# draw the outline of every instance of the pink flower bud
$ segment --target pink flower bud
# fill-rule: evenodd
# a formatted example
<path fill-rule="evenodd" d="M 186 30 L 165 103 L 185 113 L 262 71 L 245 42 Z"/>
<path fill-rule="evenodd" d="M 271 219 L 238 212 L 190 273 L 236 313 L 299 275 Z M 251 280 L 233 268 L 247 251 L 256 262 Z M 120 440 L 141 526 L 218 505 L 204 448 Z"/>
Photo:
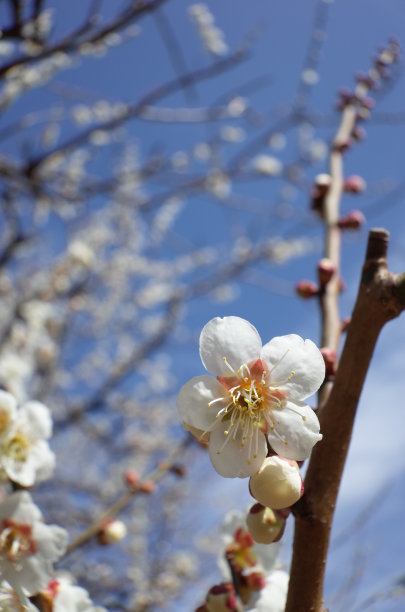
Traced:
<path fill-rule="evenodd" d="M 343 187 L 345 191 L 352 193 L 361 193 L 366 189 L 366 184 L 364 180 L 361 176 L 356 175 L 352 175 L 345 179 Z"/>
<path fill-rule="evenodd" d="M 319 294 L 319 288 L 317 284 L 311 281 L 307 280 L 302 280 L 297 283 L 296 287 L 296 291 L 299 296 L 305 299 L 309 299 Z"/>
<path fill-rule="evenodd" d="M 236 611 L 237 608 L 236 603 L 236 599 L 233 585 L 229 583 L 221 583 L 221 584 L 213 586 L 209 591 L 206 597 L 205 605 L 208 612 L 229 612 Z"/>
<path fill-rule="evenodd" d="M 375 104 L 375 100 L 373 98 L 369 97 L 363 97 L 365 98 L 361 98 L 359 101 L 361 105 L 362 106 L 370 110 L 374 108 Z"/>
<path fill-rule="evenodd" d="M 359 141 L 363 140 L 366 138 L 367 134 L 366 130 L 363 127 L 359 126 L 354 126 L 354 127 L 351 134 L 354 140 Z"/>
<path fill-rule="evenodd" d="M 150 480 L 145 480 L 140 483 L 139 487 L 139 491 L 145 493 L 149 494 L 154 492 L 156 488 L 156 484 L 154 481 Z"/>
<path fill-rule="evenodd" d="M 338 226 L 342 229 L 356 230 L 360 228 L 365 222 L 365 218 L 363 213 L 359 210 L 352 210 L 346 215 L 340 218 L 338 222 Z"/>
<path fill-rule="evenodd" d="M 332 349 L 328 347 L 324 347 L 320 349 L 320 351 L 324 359 L 325 365 L 325 372 L 326 376 L 331 376 L 336 374 L 336 352 Z"/>
<path fill-rule="evenodd" d="M 319 260 L 317 268 L 318 270 L 318 278 L 321 286 L 324 286 L 329 283 L 336 271 L 336 267 L 334 263 L 328 258 L 324 258 Z"/>
<path fill-rule="evenodd" d="M 290 460 L 274 455 L 265 459 L 259 471 L 251 477 L 249 485 L 252 496 L 263 505 L 276 510 L 286 508 L 294 504 L 303 495 L 303 485 L 298 465 L 295 461 Z"/>
<path fill-rule="evenodd" d="M 364 107 L 360 107 L 357 111 L 356 116 L 356 120 L 359 121 L 364 121 L 369 119 L 371 115 L 370 110 Z"/>
<path fill-rule="evenodd" d="M 285 529 L 286 519 L 278 515 L 277 512 L 257 502 L 250 510 L 247 516 L 246 521 L 248 529 L 254 540 L 258 543 L 268 544 L 280 540 Z"/>
<path fill-rule="evenodd" d="M 140 483 L 140 477 L 138 473 L 134 470 L 133 469 L 129 469 L 124 472 L 123 479 L 124 477 L 124 482 L 128 487 L 132 488 L 137 489 Z"/>
<path fill-rule="evenodd" d="M 125 525 L 122 521 L 118 520 L 111 519 L 106 521 L 104 525 L 101 528 L 97 535 L 98 541 L 100 544 L 105 545 L 113 544 L 120 541 L 125 537 L 127 533 L 127 529 Z"/>
<path fill-rule="evenodd" d="M 366 73 L 358 72 L 357 72 L 355 76 L 357 82 L 371 89 L 375 89 L 377 86 L 377 82 L 373 77 Z"/>

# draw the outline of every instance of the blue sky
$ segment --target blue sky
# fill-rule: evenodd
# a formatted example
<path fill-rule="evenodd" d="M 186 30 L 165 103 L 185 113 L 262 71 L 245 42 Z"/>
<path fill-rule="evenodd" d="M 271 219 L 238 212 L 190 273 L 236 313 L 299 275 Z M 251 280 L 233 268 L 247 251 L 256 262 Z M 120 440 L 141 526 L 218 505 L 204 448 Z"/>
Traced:
<path fill-rule="evenodd" d="M 202 371 L 197 348 L 198 332 L 211 317 L 232 314 L 247 318 L 256 326 L 265 341 L 275 335 L 295 332 L 316 342 L 319 335 L 319 321 L 316 304 L 295 299 L 293 286 L 301 278 L 314 278 L 316 262 L 321 255 L 322 228 L 308 210 L 308 192 L 313 176 L 328 169 L 326 160 L 308 168 L 291 203 L 290 216 L 286 221 L 239 211 L 232 212 L 208 200 L 206 193 L 189 199 L 173 231 L 191 244 L 203 246 L 222 240 L 225 252 L 232 237 L 248 235 L 253 242 L 281 234 L 288 236 L 294 223 L 294 235 L 306 235 L 314 246 L 308 254 L 279 266 L 261 263 L 253 274 L 247 274 L 237 286 L 236 299 L 229 304 L 210 299 L 195 299 L 187 308 L 185 321 L 193 331 L 194 345 L 180 346 L 175 371 L 179 386 Z M 405 338 L 403 317 L 384 328 L 364 389 L 340 496 L 336 519 L 336 534 L 391 480 L 392 488 L 383 496 L 365 530 L 371 549 L 371 561 L 360 587 L 359 601 L 401 572 L 400 511 L 405 500 L 400 481 L 405 468 L 403 449 L 405 445 L 403 355 Z M 267 77 L 267 84 L 249 95 L 251 105 L 262 117 L 260 125 L 227 119 L 226 124 L 245 128 L 247 142 L 268 129 L 294 99 L 318 2 L 295 0 L 225 0 L 208 3 L 231 51 L 249 35 L 254 35 L 250 58 L 232 71 L 197 86 L 196 106 L 214 103 L 224 92 L 235 91 L 254 77 Z M 343 239 L 342 272 L 348 288 L 341 298 L 342 317 L 351 314 L 369 227 L 384 226 L 392 232 L 388 263 L 394 272 L 404 271 L 404 215 L 401 197 L 376 203 L 404 180 L 405 84 L 403 65 L 397 81 L 384 92 L 376 93 L 376 114 L 367 127 L 367 139 L 349 152 L 345 161 L 346 174 L 361 174 L 367 182 L 367 190 L 361 197 L 344 196 L 341 209 L 362 208 L 366 216 L 366 228 Z M 147 91 L 175 75 L 152 16 L 142 20 L 140 34 L 99 59 L 85 57 L 57 77 L 56 83 L 34 92 L 2 116 L 0 128 L 22 111 L 42 109 L 52 104 L 73 105 L 83 100 L 105 99 L 111 102 L 136 102 Z M 329 143 L 339 116 L 333 110 L 338 87 L 354 87 L 354 72 L 367 69 L 377 49 L 392 36 L 402 37 L 405 18 L 403 0 L 338 0 L 327 3 L 328 19 L 319 65 L 319 81 L 311 90 L 308 109 L 328 122 L 315 128 L 314 137 Z M 188 150 L 197 142 L 218 137 L 218 125 L 165 125 L 136 120 L 128 125 L 126 136 L 137 142 L 142 157 L 156 145 L 168 155 Z M 188 71 L 207 65 L 208 61 L 186 11 L 192 2 L 171 0 L 162 8 L 176 35 Z M 284 184 L 282 179 L 235 182 L 231 191 L 239 197 L 253 198 L 264 208 L 277 202 Z M 212 487 L 242 508 L 249 500 L 245 483 L 220 480 L 203 458 L 208 488 Z M 55 35 L 65 31 L 80 12 L 82 3 L 68 3 L 57 0 L 47 3 L 56 9 Z M 340 581 L 335 579 L 343 562 L 339 554 L 354 555 L 355 539 L 332 558 L 327 586 L 331 593 Z M 276 155 L 287 164 L 297 153 L 297 132 L 293 129 L 287 136 L 286 148 L 277 153 L 266 147 L 256 151 Z M 244 144 L 223 144 L 222 154 L 225 164 Z M 186 106 L 183 92 L 165 99 L 161 106 Z M 263 288 L 275 279 L 283 286 L 283 295 Z M 113 160 L 105 156 L 94 163 L 107 172 Z M 370 609 L 388 612 L 397 608 L 382 602 Z M 105 12 L 113 11 L 116 2 L 104 2 Z M 72 87 L 70 102 L 60 93 Z M 402 112 L 402 123 L 391 119 Z M 6 144 L 17 155 L 18 146 Z M 65 125 L 66 135 L 73 128 Z M 191 171 L 202 171 L 196 165 Z"/>

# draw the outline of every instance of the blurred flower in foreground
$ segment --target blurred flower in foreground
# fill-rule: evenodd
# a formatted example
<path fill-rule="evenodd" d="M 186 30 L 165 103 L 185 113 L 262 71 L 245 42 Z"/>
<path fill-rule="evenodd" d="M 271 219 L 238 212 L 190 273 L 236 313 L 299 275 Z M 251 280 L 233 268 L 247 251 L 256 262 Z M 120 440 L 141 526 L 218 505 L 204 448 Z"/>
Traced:
<path fill-rule="evenodd" d="M 315 443 L 323 437 L 319 432 L 319 422 L 313 410 L 301 401 L 316 392 L 324 379 L 325 367 L 321 353 L 314 343 L 293 334 L 274 338 L 263 347 L 257 330 L 246 320 L 232 316 L 213 319 L 204 326 L 200 338 L 200 354 L 203 364 L 207 370 L 217 375 L 216 379 L 207 375 L 194 377 L 181 388 L 177 402 L 179 414 L 185 424 L 210 433 L 209 450 L 212 463 L 217 472 L 226 477 L 248 477 L 258 471 L 267 454 L 266 437 L 276 453 L 286 458 L 299 461 L 308 457 Z"/>
<path fill-rule="evenodd" d="M 237 550 L 243 552 L 244 564 L 237 564 L 233 563 L 234 569 L 238 574 L 239 582 L 241 589 L 241 595 L 245 605 L 245 609 L 250 612 L 284 612 L 287 593 L 288 580 L 289 576 L 284 570 L 280 569 L 278 558 L 280 543 L 266 544 L 258 544 L 254 542 L 246 528 L 245 514 L 235 511 L 231 511 L 226 516 L 221 531 L 221 536 L 225 550 L 225 556 L 222 550 L 217 563 L 225 580 L 231 580 L 230 564 L 226 559 L 232 551 Z"/>
<path fill-rule="evenodd" d="M 33 502 L 28 492 L 20 491 L 12 494 L 0 504 L 0 571 L 2 579 L 6 581 L 19 593 L 24 593 L 30 596 L 39 592 L 41 588 L 45 587 L 50 578 L 51 564 L 58 559 L 66 551 L 67 533 L 61 526 L 43 524 L 41 512 Z"/>
<path fill-rule="evenodd" d="M 45 589 L 40 592 L 42 600 L 45 604 L 45 610 L 51 612 L 108 612 L 104 607 L 95 606 L 89 597 L 88 593 L 85 589 L 74 584 L 73 579 L 69 574 L 58 575 L 56 579 L 51 580 Z"/>
<path fill-rule="evenodd" d="M 17 403 L 12 394 L 0 390 L 0 468 L 2 475 L 23 486 L 28 487 L 49 477 L 53 470 L 55 461 L 54 454 L 50 449 L 47 440 L 52 435 L 52 422 L 49 410 L 43 403 L 32 401 L 26 403 L 17 409 Z"/>

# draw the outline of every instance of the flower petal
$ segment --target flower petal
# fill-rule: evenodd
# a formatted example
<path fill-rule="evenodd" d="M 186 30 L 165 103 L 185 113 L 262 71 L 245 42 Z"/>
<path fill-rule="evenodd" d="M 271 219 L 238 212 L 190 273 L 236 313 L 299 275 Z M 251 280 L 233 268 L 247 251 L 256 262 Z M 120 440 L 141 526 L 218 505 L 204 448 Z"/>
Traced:
<path fill-rule="evenodd" d="M 271 368 L 271 384 L 283 386 L 288 390 L 288 397 L 292 400 L 303 400 L 315 393 L 323 382 L 325 374 L 325 367 L 323 357 L 316 345 L 310 340 L 304 340 L 296 334 L 291 334 L 274 338 L 264 346 L 261 352 L 261 357 Z"/>
<path fill-rule="evenodd" d="M 224 430 L 227 422 L 222 422 L 210 433 L 209 452 L 210 458 L 214 468 L 220 475 L 230 478 L 246 478 L 258 471 L 266 456 L 267 452 L 267 447 L 265 437 L 260 431 L 258 437 L 258 446 L 256 459 L 251 456 L 249 461 L 249 441 L 245 442 L 244 446 L 241 445 L 242 441 L 242 432 L 237 433 L 235 440 L 231 439 L 223 446 L 225 439 Z M 255 441 L 252 439 L 252 448 L 254 448 Z"/>
<path fill-rule="evenodd" d="M 47 406 L 38 401 L 28 401 L 20 408 L 19 413 L 18 421 L 29 427 L 30 438 L 43 438 L 47 439 L 51 437 L 52 431 L 52 420 L 49 409 Z"/>
<path fill-rule="evenodd" d="M 204 327 L 200 336 L 200 354 L 203 364 L 208 371 L 216 375 L 230 376 L 231 372 L 224 361 L 225 356 L 227 361 L 236 372 L 241 366 L 259 357 L 262 345 L 260 337 L 255 327 L 245 320 L 241 318 L 233 316 L 221 318 L 217 317 L 208 322 Z"/>
<path fill-rule="evenodd" d="M 306 459 L 310 454 L 313 447 L 323 437 L 319 432 L 319 422 L 315 413 L 312 408 L 305 404 L 291 402 L 287 402 L 281 409 L 273 409 L 273 413 L 276 420 L 274 427 L 274 431 L 270 430 L 267 434 L 269 442 L 276 453 L 286 458 L 298 461 Z"/>
<path fill-rule="evenodd" d="M 177 407 L 181 420 L 187 424 L 203 431 L 211 431 L 218 423 L 216 416 L 221 408 L 225 407 L 229 402 L 227 390 L 214 378 L 208 375 L 201 375 L 193 378 L 182 387 L 177 398 Z M 208 407 L 208 403 L 219 398 L 224 398 L 224 400 L 216 402 Z"/>

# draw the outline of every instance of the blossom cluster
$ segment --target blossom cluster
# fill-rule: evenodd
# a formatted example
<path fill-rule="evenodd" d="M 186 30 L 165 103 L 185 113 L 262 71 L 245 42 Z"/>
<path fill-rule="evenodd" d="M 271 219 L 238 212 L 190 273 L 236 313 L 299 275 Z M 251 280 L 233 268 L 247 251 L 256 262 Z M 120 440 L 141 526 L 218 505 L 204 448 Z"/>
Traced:
<path fill-rule="evenodd" d="M 53 453 L 50 449 L 47 441 L 51 435 L 52 429 L 52 422 L 48 408 L 40 402 L 36 401 L 27 402 L 18 408 L 16 400 L 12 394 L 0 390 L 0 475 L 3 481 L 9 480 L 24 487 L 29 487 L 48 478 L 52 473 L 55 461 Z"/>
<path fill-rule="evenodd" d="M 245 521 L 242 513 L 233 511 L 226 516 L 221 530 L 223 549 L 218 559 L 218 566 L 225 581 L 211 588 L 207 594 L 205 603 L 198 608 L 198 612 L 228 611 L 237 609 L 234 588 L 232 584 L 232 573 L 237 576 L 239 588 L 239 595 L 245 608 L 249 612 L 282 612 L 285 607 L 289 574 L 280 567 L 278 561 L 279 545 L 275 544 L 271 547 L 256 543 L 252 537 L 249 526 Z"/>
<path fill-rule="evenodd" d="M 55 576 L 53 566 L 66 552 L 68 537 L 66 530 L 56 525 L 48 525 L 44 523 L 41 511 L 33 501 L 30 492 L 23 490 L 49 477 L 53 470 L 55 458 L 47 443 L 52 431 L 52 421 L 49 409 L 39 401 L 30 401 L 18 407 L 17 401 L 11 393 L 0 390 L 0 474 L 3 487 L 0 496 L 0 609 L 12 612 L 24 610 L 34 612 L 38 609 L 29 598 L 33 596 L 40 596 L 41 608 L 51 612 L 107 612 L 103 608 L 95 607 L 85 590 L 73 584 L 70 578 Z M 17 491 L 10 492 L 9 484 Z"/>
<path fill-rule="evenodd" d="M 263 346 L 257 330 L 247 321 L 238 317 L 232 317 L 214 318 L 205 325 L 200 336 L 200 355 L 206 370 L 217 377 L 204 374 L 193 378 L 180 389 L 177 402 L 179 414 L 186 428 L 200 439 L 208 443 L 210 459 L 216 471 L 224 477 L 249 478 L 249 491 L 258 503 L 251 508 L 247 518 L 248 531 L 235 534 L 233 552 L 227 558 L 234 572 L 241 572 L 242 584 L 263 584 L 256 571 L 246 574 L 247 567 L 251 567 L 251 548 L 255 543 L 266 544 L 278 541 L 281 537 L 291 506 L 299 500 L 304 490 L 298 462 L 305 460 L 316 443 L 322 439 L 319 422 L 314 410 L 303 401 L 318 390 L 325 377 L 325 364 L 323 355 L 313 342 L 294 334 L 274 338 Z M 216 607 L 210 604 L 210 598 L 220 596 L 232 610 L 232 595 L 227 587 L 222 587 L 211 594 L 203 608 L 209 612 Z"/>

